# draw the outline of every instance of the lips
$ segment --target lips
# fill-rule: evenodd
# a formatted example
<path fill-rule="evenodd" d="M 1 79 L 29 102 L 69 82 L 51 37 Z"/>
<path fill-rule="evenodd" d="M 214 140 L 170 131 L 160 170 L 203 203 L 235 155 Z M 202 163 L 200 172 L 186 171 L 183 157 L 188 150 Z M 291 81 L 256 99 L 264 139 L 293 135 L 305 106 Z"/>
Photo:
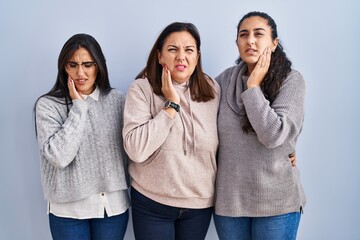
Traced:
<path fill-rule="evenodd" d="M 87 80 L 88 79 L 76 79 L 76 82 L 81 85 L 81 84 L 85 84 Z"/>
<path fill-rule="evenodd" d="M 248 53 L 256 53 L 257 51 L 257 50 L 250 48 L 248 48 L 248 50 L 247 48 L 245 52 Z"/>
<path fill-rule="evenodd" d="M 181 71 L 186 69 L 186 66 L 181 64 L 179 64 L 175 66 L 176 69 Z"/>

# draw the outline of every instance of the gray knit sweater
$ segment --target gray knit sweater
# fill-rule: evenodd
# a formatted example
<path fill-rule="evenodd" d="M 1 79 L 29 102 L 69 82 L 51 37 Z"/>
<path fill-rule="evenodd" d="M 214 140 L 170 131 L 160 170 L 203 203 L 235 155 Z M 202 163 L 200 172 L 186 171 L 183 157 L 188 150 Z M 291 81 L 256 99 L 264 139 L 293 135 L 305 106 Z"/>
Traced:
<path fill-rule="evenodd" d="M 66 105 L 59 103 L 65 100 L 51 97 L 43 97 L 38 100 L 36 107 L 37 140 L 40 148 L 41 164 L 41 177 L 45 199 L 51 202 L 62 203 L 80 200 L 101 192 L 109 192 L 127 189 L 128 185 L 126 175 L 127 158 L 123 148 L 121 133 L 123 122 L 123 110 L 124 96 L 117 90 L 113 89 L 108 95 L 100 93 L 98 102 L 89 97 L 85 100 L 74 100 L 69 112 L 67 113 Z"/>
<path fill-rule="evenodd" d="M 219 75 L 216 79 L 220 84 L 222 90 L 218 120 L 219 144 L 218 157 L 218 167 L 216 187 L 216 205 L 215 210 L 218 215 L 237 217 L 241 216 L 254 217 L 271 216 L 300 211 L 305 204 L 305 196 L 299 178 L 299 172 L 297 167 L 292 167 L 288 155 L 294 152 L 297 139 L 302 129 L 304 113 L 304 102 L 305 86 L 304 81 L 299 72 L 293 70 L 282 84 L 279 94 L 271 106 L 259 87 L 246 89 L 247 78 L 242 77 L 248 69 L 243 62 L 238 65 L 230 68 Z M 244 133 L 241 127 L 242 117 L 247 116 L 256 133 Z"/>

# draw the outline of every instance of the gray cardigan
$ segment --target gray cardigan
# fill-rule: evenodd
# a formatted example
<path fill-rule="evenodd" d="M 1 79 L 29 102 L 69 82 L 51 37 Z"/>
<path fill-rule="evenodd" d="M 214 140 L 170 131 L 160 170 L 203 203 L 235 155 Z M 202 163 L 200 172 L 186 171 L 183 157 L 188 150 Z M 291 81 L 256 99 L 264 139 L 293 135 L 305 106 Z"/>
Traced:
<path fill-rule="evenodd" d="M 295 151 L 296 142 L 302 128 L 304 115 L 304 104 L 305 84 L 303 78 L 299 72 L 292 70 L 282 85 L 279 93 L 272 105 L 265 98 L 260 88 L 245 89 L 247 78 L 242 77 L 248 68 L 243 62 L 238 65 L 227 69 L 216 78 L 220 85 L 222 90 L 218 120 L 219 144 L 218 157 L 218 169 L 216 183 L 216 205 L 215 210 L 218 215 L 237 217 L 241 216 L 254 217 L 273 216 L 293 212 L 298 212 L 305 206 L 305 196 L 299 178 L 299 172 L 297 167 L 293 167 L 287 156 Z M 241 122 L 246 114 L 256 133 L 247 134 L 242 131 Z"/>
<path fill-rule="evenodd" d="M 128 188 L 126 168 L 127 158 L 123 148 L 121 133 L 123 122 L 123 110 L 124 96 L 117 90 L 113 89 L 108 95 L 100 93 L 98 102 L 89 97 L 85 100 L 74 100 L 67 114 L 66 105 L 62 104 L 64 100 L 51 97 L 42 97 L 37 101 L 36 110 L 37 140 L 40 148 L 41 166 L 41 177 L 45 199 L 51 202 L 62 203 L 80 200 L 97 193 L 123 190 Z"/>

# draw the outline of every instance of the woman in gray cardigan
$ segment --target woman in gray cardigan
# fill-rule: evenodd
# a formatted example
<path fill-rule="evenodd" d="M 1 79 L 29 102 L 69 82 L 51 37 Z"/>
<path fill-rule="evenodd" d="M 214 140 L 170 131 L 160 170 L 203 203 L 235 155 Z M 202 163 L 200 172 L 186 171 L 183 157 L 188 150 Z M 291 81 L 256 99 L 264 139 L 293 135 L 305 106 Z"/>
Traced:
<path fill-rule="evenodd" d="M 58 73 L 56 82 L 52 90 L 40 97 L 35 104 L 37 140 L 40 148 L 41 166 L 41 177 L 45 199 L 49 202 L 48 208 L 50 227 L 53 239 L 119 239 L 123 239 L 127 227 L 129 202 L 126 160 L 127 158 L 123 148 L 121 133 L 123 124 L 123 112 L 124 96 L 117 90 L 111 88 L 109 81 L 105 58 L 99 44 L 92 36 L 85 34 L 76 34 L 67 41 L 61 50 L 58 61 Z"/>
<path fill-rule="evenodd" d="M 302 210 L 305 204 L 305 196 L 299 178 L 299 172 L 296 166 L 292 166 L 288 156 L 295 151 L 296 142 L 303 126 L 305 85 L 302 75 L 291 68 L 291 63 L 287 58 L 278 39 L 276 25 L 273 19 L 265 13 L 257 12 L 250 12 L 239 21 L 237 32 L 237 44 L 240 55 L 237 65 L 226 70 L 217 77 L 222 92 L 218 117 L 219 140 L 218 161 L 218 168 L 216 184 L 215 226 L 220 239 L 296 239 L 296 236 Z"/>

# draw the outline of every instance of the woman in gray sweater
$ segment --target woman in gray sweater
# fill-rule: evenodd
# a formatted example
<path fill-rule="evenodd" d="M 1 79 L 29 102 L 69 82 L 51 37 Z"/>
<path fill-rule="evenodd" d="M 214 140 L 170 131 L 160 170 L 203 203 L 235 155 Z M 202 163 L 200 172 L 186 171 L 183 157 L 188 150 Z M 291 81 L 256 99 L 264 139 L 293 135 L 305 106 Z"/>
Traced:
<path fill-rule="evenodd" d="M 127 193 L 128 185 L 126 170 L 126 155 L 124 151 L 121 134 L 123 123 L 123 109 L 124 97 L 121 93 L 110 86 L 105 58 L 99 44 L 92 36 L 85 34 L 78 34 L 71 37 L 64 45 L 59 55 L 57 80 L 52 90 L 38 99 L 35 105 L 37 138 L 40 149 L 41 165 L 41 177 L 45 199 L 49 202 L 48 208 L 50 227 L 53 239 L 97 239 L 123 239 L 126 230 L 128 219 L 129 198 Z"/>
<path fill-rule="evenodd" d="M 292 166 L 288 156 L 295 151 L 296 142 L 303 126 L 305 85 L 302 75 L 291 68 L 291 63 L 287 58 L 278 39 L 276 25 L 273 19 L 265 13 L 257 12 L 250 12 L 240 20 L 237 30 L 237 44 L 240 55 L 237 65 L 226 70 L 217 77 L 222 92 L 218 117 L 219 140 L 218 161 L 218 169 L 216 183 L 215 225 L 220 239 L 295 239 L 300 219 L 301 211 L 305 204 L 305 196 L 299 178 L 299 172 L 296 166 Z"/>

